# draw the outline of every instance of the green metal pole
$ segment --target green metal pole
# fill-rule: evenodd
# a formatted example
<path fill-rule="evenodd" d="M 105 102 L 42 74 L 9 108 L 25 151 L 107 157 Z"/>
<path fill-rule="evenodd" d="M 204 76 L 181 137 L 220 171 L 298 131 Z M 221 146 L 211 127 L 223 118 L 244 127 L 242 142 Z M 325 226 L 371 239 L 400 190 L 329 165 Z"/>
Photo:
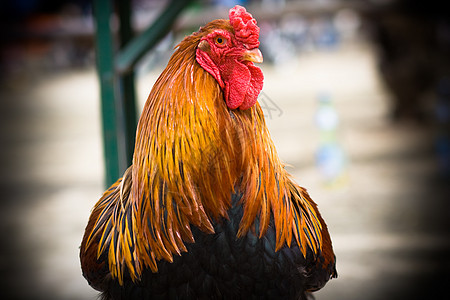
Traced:
<path fill-rule="evenodd" d="M 110 19 L 114 11 L 112 5 L 113 0 L 94 0 L 93 5 L 96 28 L 96 44 L 97 66 L 100 85 L 102 117 L 105 163 L 105 179 L 107 186 L 115 182 L 132 162 L 132 158 L 134 149 L 135 133 L 137 123 L 135 81 L 135 74 L 134 67 L 137 61 L 168 33 L 176 18 L 183 8 L 189 4 L 192 0 L 172 0 L 160 16 L 155 20 L 153 24 L 138 37 L 133 38 L 133 31 L 131 25 L 131 0 L 116 0 L 120 25 L 119 34 L 121 50 L 115 55 L 114 36 L 110 26 Z"/>
<path fill-rule="evenodd" d="M 162 39 L 170 30 L 178 15 L 192 0 L 172 0 L 158 18 L 153 23 L 150 27 L 128 43 L 125 48 L 120 50 L 116 57 L 116 70 L 120 73 L 125 73 L 132 69 L 138 60 Z"/>
<path fill-rule="evenodd" d="M 93 4 L 93 8 L 95 16 L 96 33 L 95 37 L 96 43 L 96 56 L 97 66 L 100 88 L 102 118 L 103 136 L 105 163 L 105 183 L 108 186 L 115 182 L 121 175 L 119 167 L 119 152 L 117 138 L 117 114 L 115 101 L 114 84 L 115 79 L 114 64 L 114 47 L 113 38 L 110 26 L 110 18 L 112 14 L 112 8 L 110 0 L 94 0 Z"/>
<path fill-rule="evenodd" d="M 135 141 L 135 135 L 137 124 L 136 96 L 135 87 L 135 72 L 133 67 L 129 72 L 117 75 L 119 80 L 118 85 L 119 90 L 117 95 L 121 102 L 121 112 L 123 115 L 124 145 L 126 161 L 127 161 L 127 166 L 131 165 L 133 156 Z M 132 12 L 131 5 L 131 1 L 127 0 L 119 0 L 117 3 L 117 9 L 120 22 L 119 32 L 120 44 L 121 48 L 125 47 L 132 39 L 134 35 L 131 23 Z"/>

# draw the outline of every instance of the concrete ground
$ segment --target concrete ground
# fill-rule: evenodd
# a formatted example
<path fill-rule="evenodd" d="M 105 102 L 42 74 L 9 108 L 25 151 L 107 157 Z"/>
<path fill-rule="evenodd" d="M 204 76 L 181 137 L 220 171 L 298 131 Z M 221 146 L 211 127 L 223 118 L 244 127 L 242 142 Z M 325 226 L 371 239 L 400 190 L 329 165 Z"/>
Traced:
<path fill-rule="evenodd" d="M 280 155 L 299 184 L 307 188 L 317 203 L 329 227 L 337 257 L 338 279 L 334 279 L 315 295 L 317 300 L 450 299 L 450 292 L 444 288 L 450 284 L 449 186 L 439 179 L 433 149 L 433 128 L 410 124 L 392 124 L 387 117 L 389 106 L 388 95 L 377 77 L 372 51 L 365 45 L 353 45 L 334 51 L 305 53 L 296 60 L 279 67 L 263 65 L 265 76 L 264 98 L 268 124 Z M 0 115 L 0 186 L 1 190 L 0 241 L 1 299 L 96 299 L 98 293 L 89 287 L 80 272 L 78 249 L 90 210 L 103 191 L 103 166 L 97 77 L 94 68 L 80 70 L 36 71 L 19 72 L 5 80 L 0 91 L 1 106 Z M 328 94 L 340 120 L 336 134 L 337 144 L 344 153 L 345 162 L 337 179 L 329 183 L 318 168 L 315 157 L 321 143 L 321 134 L 315 119 L 318 108 L 318 97 Z M 160 70 L 155 70 L 139 80 L 139 96 L 144 100 Z"/>

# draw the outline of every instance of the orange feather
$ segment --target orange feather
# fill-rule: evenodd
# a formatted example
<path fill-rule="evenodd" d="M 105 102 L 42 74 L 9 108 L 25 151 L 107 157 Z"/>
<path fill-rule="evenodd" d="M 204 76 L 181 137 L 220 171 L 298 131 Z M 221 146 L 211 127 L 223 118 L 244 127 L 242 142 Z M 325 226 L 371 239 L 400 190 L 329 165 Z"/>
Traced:
<path fill-rule="evenodd" d="M 125 267 L 133 280 L 138 280 L 144 268 L 149 268 L 154 272 L 158 271 L 157 260 L 173 261 L 173 255 L 179 255 L 186 250 L 185 242 L 195 242 L 190 227 L 194 225 L 206 233 L 214 233 L 213 223 L 228 217 L 227 211 L 231 206 L 231 195 L 236 192 L 241 193 L 244 210 L 237 237 L 241 237 L 251 230 L 257 230 L 260 237 L 266 232 L 272 215 L 276 230 L 276 249 L 286 244 L 290 247 L 293 236 L 305 257 L 307 247 L 316 255 L 325 250 L 332 257 L 331 243 L 325 225 L 315 205 L 305 190 L 294 183 L 281 162 L 266 126 L 262 110 L 258 103 L 248 110 L 229 110 L 225 104 L 221 88 L 215 79 L 198 64 L 195 58 L 195 50 L 201 38 L 214 28 L 221 27 L 233 31 L 228 20 L 215 20 L 196 33 L 187 37 L 178 45 L 167 66 L 156 82 L 145 105 L 138 125 L 133 163 L 124 176 L 106 191 L 95 207 L 82 244 L 82 256 L 91 247 L 97 247 L 97 257 L 107 252 L 110 274 L 122 284 Z M 259 224 L 256 229 L 255 222 L 258 218 Z M 324 238 L 328 244 L 323 248 Z"/>

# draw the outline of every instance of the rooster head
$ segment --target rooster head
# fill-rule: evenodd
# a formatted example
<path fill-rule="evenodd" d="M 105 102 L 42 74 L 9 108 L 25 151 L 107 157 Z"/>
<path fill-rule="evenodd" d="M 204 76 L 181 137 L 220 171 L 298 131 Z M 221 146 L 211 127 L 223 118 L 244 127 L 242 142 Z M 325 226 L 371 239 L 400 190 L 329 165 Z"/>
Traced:
<path fill-rule="evenodd" d="M 196 54 L 196 59 L 202 68 L 214 77 L 222 89 L 226 103 L 229 109 L 239 109 L 244 110 L 250 108 L 256 103 L 258 95 L 262 89 L 264 77 L 260 69 L 253 64 L 263 62 L 262 54 L 258 48 L 259 44 L 259 28 L 256 21 L 251 14 L 247 12 L 245 8 L 237 5 L 229 11 L 229 20 L 216 20 L 211 22 L 204 27 L 200 29 L 202 36 L 197 47 Z"/>

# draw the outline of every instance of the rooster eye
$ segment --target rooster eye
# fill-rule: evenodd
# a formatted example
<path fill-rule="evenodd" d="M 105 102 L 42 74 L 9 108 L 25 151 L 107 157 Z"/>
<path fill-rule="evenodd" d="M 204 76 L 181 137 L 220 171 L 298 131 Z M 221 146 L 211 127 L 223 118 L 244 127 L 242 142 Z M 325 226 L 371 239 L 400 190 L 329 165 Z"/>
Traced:
<path fill-rule="evenodd" d="M 215 38 L 215 41 L 217 45 L 225 45 L 227 41 L 226 39 L 220 36 L 219 36 Z"/>

